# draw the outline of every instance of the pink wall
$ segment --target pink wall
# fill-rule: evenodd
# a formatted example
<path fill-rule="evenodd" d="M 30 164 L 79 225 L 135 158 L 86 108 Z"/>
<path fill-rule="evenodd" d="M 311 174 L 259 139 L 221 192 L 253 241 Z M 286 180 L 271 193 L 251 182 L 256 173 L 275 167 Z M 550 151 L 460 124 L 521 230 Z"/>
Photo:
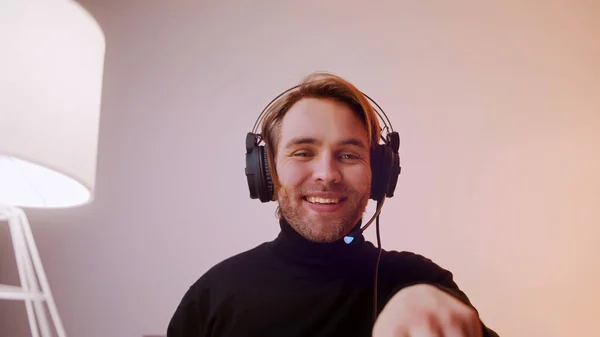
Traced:
<path fill-rule="evenodd" d="M 162 333 L 183 292 L 210 266 L 276 235 L 275 204 L 264 205 L 249 199 L 244 173 L 244 138 L 261 109 L 271 98 L 313 70 L 328 70 L 348 78 L 381 104 L 402 136 L 402 172 L 396 197 L 387 201 L 381 218 L 383 246 L 388 249 L 409 250 L 424 254 L 455 273 L 456 279 L 477 306 L 488 325 L 504 336 L 600 336 L 596 320 L 600 313 L 600 248 L 596 243 L 600 233 L 600 147 L 600 6 L 592 1 L 512 2 L 417 2 L 377 1 L 367 8 L 364 1 L 329 2 L 235 1 L 101 1 L 85 0 L 86 5 L 99 21 L 108 39 L 96 203 L 83 209 L 48 213 L 31 213 L 32 223 L 65 326 L 71 336 L 137 336 Z M 0 307 L 0 336 L 11 336 L 25 325 L 24 312 L 3 302 Z M 5 254 L 0 277 L 13 278 Z M 374 240 L 374 226 L 366 235 Z"/>

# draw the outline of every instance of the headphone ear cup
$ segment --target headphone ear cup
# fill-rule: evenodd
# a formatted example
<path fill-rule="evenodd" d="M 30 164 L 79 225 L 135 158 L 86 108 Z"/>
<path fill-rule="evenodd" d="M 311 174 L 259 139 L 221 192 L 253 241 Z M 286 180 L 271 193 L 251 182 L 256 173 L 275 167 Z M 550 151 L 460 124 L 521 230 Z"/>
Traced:
<path fill-rule="evenodd" d="M 398 181 L 399 176 L 401 172 L 400 161 L 399 154 L 397 153 L 392 152 L 392 160 L 391 171 L 389 176 L 389 180 L 387 190 L 387 197 L 389 197 L 390 198 L 394 196 L 394 192 Z"/>
<path fill-rule="evenodd" d="M 272 200 L 273 196 L 273 185 L 268 164 L 267 152 L 265 147 L 256 145 L 256 135 L 249 133 L 246 139 L 246 166 L 245 171 L 251 199 L 260 199 L 261 202 L 268 202 Z"/>
<path fill-rule="evenodd" d="M 392 151 L 390 146 L 378 144 L 375 149 L 371 153 L 371 169 L 372 173 L 371 190 L 371 199 L 377 201 L 382 200 L 388 190 L 389 179 L 391 171 L 392 161 Z"/>

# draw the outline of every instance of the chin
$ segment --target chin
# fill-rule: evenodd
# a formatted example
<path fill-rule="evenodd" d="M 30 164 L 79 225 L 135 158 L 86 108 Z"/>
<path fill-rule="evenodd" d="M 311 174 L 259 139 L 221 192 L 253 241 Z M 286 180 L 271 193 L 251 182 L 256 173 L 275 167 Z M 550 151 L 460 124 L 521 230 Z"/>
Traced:
<path fill-rule="evenodd" d="M 336 217 L 320 216 L 311 216 L 302 217 L 305 220 L 295 221 L 293 223 L 289 223 L 304 237 L 310 241 L 320 243 L 329 243 L 337 241 L 341 239 L 354 227 L 355 223 L 349 222 L 342 218 Z"/>
<path fill-rule="evenodd" d="M 303 237 L 312 242 L 319 243 L 332 243 L 337 241 L 344 237 L 338 233 L 328 233 L 318 232 L 314 233 L 309 231 L 309 233 L 300 233 Z"/>

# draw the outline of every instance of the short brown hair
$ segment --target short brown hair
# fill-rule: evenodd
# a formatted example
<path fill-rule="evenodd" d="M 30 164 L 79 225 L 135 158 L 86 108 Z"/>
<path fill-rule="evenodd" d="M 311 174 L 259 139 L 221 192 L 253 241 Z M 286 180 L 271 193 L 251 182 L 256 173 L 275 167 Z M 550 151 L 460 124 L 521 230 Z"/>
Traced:
<path fill-rule="evenodd" d="M 370 148 L 373 149 L 379 142 L 381 130 L 377 115 L 369 101 L 361 91 L 348 81 L 336 75 L 325 72 L 315 72 L 305 77 L 296 89 L 286 93 L 273 103 L 266 112 L 261 127 L 261 135 L 268 151 L 268 163 L 274 185 L 273 200 L 276 200 L 279 183 L 275 162 L 276 150 L 280 139 L 281 123 L 286 113 L 295 103 L 304 98 L 328 98 L 337 100 L 348 105 L 362 121 L 366 129 Z"/>

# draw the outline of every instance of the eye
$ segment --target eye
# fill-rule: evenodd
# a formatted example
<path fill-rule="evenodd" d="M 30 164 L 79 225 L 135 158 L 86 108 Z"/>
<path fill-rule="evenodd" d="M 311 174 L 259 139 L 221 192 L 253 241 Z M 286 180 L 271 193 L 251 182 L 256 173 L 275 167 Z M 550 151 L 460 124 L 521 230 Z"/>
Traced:
<path fill-rule="evenodd" d="M 308 152 L 304 151 L 300 151 L 293 153 L 292 156 L 295 157 L 309 157 L 312 155 Z"/>
<path fill-rule="evenodd" d="M 342 159 L 347 160 L 356 160 L 360 159 L 360 157 L 352 154 L 344 154 L 340 157 L 342 157 Z"/>

